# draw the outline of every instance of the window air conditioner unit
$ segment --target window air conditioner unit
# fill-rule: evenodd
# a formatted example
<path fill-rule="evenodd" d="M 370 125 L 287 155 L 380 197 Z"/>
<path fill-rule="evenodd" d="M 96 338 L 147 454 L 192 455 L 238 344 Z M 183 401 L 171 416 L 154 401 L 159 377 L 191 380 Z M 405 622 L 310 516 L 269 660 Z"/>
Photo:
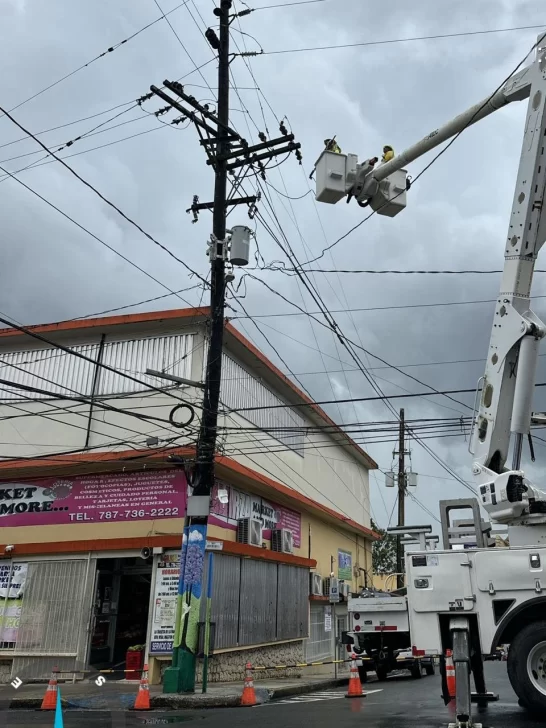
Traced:
<path fill-rule="evenodd" d="M 323 579 L 323 592 L 324 596 L 330 596 L 330 591 L 331 579 L 330 577 Z"/>
<path fill-rule="evenodd" d="M 317 573 L 310 573 L 310 594 L 314 596 L 323 596 L 323 580 L 321 575 Z"/>
<path fill-rule="evenodd" d="M 273 529 L 271 536 L 271 549 L 274 551 L 292 554 L 294 550 L 293 537 L 293 532 L 288 529 Z"/>
<path fill-rule="evenodd" d="M 237 541 L 240 543 L 261 547 L 262 545 L 262 524 L 260 520 L 249 518 L 245 518 L 237 520 Z"/>
<path fill-rule="evenodd" d="M 346 582 L 342 582 L 340 585 L 340 593 L 346 600 L 350 595 L 350 584 Z"/>

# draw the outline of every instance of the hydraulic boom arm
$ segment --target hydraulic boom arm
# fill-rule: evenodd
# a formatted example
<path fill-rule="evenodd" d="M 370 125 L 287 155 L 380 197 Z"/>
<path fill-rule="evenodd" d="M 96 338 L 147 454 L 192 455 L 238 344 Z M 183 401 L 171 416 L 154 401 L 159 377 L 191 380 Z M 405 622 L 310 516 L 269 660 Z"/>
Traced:
<path fill-rule="evenodd" d="M 546 331 L 546 327 L 530 308 L 530 293 L 536 258 L 546 239 L 546 215 L 543 211 L 546 177 L 546 34 L 540 34 L 533 62 L 514 76 L 498 91 L 431 133 L 396 157 L 374 169 L 374 160 L 358 165 L 355 155 L 337 155 L 325 151 L 317 163 L 317 200 L 334 203 L 344 196 L 355 197 L 361 206 L 369 204 L 379 213 L 393 216 L 405 207 L 404 166 L 510 102 L 529 99 L 521 156 L 505 248 L 505 264 L 494 319 L 480 399 L 472 434 L 473 474 L 479 487 L 480 502 L 494 521 L 516 525 L 546 524 L 546 493 L 532 486 L 520 469 L 523 438 L 530 433 L 532 403 L 539 344 Z M 514 438 L 511 468 L 505 468 L 512 434 Z"/>

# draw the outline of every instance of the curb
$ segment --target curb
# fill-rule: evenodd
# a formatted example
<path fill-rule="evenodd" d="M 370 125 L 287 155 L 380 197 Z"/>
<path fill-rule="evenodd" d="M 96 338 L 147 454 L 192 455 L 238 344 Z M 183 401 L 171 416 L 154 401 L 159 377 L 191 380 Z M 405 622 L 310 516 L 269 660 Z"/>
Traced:
<path fill-rule="evenodd" d="M 348 680 L 347 676 L 342 678 L 334 678 L 322 681 L 318 683 L 287 686 L 268 691 L 271 700 L 284 697 L 306 694 L 337 687 L 344 685 L 348 685 Z"/>
<path fill-rule="evenodd" d="M 206 709 L 236 707 L 240 707 L 241 695 L 209 696 L 200 694 L 192 695 L 168 695 L 161 694 L 150 696 L 151 708 L 169 710 L 192 709 Z M 269 689 L 258 686 L 255 687 L 258 704 L 263 704 L 276 699 L 310 693 L 337 687 L 348 684 L 348 678 L 337 678 L 314 683 L 306 683 Z M 20 697 L 10 701 L 9 710 L 40 710 L 42 698 L 28 698 Z M 89 702 L 88 698 L 62 699 L 62 709 L 79 709 L 87 712 L 104 711 L 106 707 L 92 707 L 84 704 Z M 132 708 L 125 709 L 132 712 Z"/>

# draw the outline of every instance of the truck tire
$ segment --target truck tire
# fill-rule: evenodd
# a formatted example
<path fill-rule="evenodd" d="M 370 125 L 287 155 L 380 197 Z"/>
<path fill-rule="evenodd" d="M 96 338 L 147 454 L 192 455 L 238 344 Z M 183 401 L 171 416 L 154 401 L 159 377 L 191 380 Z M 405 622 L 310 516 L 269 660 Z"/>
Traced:
<path fill-rule="evenodd" d="M 507 668 L 509 680 L 521 703 L 531 711 L 544 713 L 546 709 L 546 621 L 538 621 L 529 624 L 520 631 L 512 641 L 508 653 Z"/>
<path fill-rule="evenodd" d="M 435 675 L 435 668 L 434 664 L 431 659 L 431 661 L 425 664 L 425 671 L 427 676 L 431 676 Z"/>
<path fill-rule="evenodd" d="M 410 671 L 411 675 L 413 679 L 421 679 L 422 677 L 422 667 L 420 662 L 418 661 L 417 661 L 411 666 Z"/>
<path fill-rule="evenodd" d="M 387 668 L 382 667 L 378 667 L 377 669 L 376 667 L 376 673 L 378 681 L 383 681 L 387 680 L 388 672 Z"/>

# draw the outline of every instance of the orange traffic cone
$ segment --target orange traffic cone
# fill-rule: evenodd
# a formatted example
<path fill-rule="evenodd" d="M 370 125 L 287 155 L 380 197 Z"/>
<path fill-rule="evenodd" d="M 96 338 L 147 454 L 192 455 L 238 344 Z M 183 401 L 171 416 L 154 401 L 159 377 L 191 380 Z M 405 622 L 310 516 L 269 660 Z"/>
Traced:
<path fill-rule="evenodd" d="M 244 686 L 241 698 L 241 706 L 250 707 L 255 706 L 257 703 L 252 674 L 252 667 L 251 663 L 246 663 L 246 672 L 244 682 Z"/>
<path fill-rule="evenodd" d="M 56 668 L 54 668 L 45 693 L 41 706 L 41 710 L 56 710 L 57 704 L 57 693 L 58 691 L 56 673 Z"/>
<path fill-rule="evenodd" d="M 353 653 L 351 656 L 351 662 L 349 684 L 348 688 L 348 692 L 345 697 L 349 698 L 360 697 L 365 697 L 364 693 L 363 693 L 357 665 L 356 662 L 356 654 Z"/>
<path fill-rule="evenodd" d="M 455 668 L 452 655 L 453 655 L 452 650 L 446 650 L 446 660 L 445 658 L 446 676 L 447 688 L 449 696 L 453 700 L 456 696 L 456 681 Z"/>
<path fill-rule="evenodd" d="M 144 664 L 143 670 L 140 682 L 139 689 L 135 702 L 134 707 L 135 710 L 150 710 L 150 699 L 148 679 L 148 665 Z"/>

